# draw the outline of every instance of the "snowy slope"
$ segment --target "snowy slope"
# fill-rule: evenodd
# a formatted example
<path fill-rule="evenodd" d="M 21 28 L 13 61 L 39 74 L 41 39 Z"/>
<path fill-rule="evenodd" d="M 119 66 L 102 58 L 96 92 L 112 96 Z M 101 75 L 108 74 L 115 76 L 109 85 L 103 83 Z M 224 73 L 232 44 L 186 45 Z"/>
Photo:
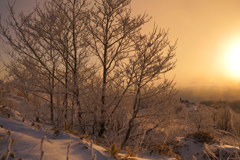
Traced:
<path fill-rule="evenodd" d="M 92 155 L 96 155 L 96 160 L 113 160 L 109 153 L 105 148 L 93 143 L 91 148 L 91 143 L 85 140 L 81 140 L 77 137 L 67 133 L 61 131 L 59 135 L 54 135 L 53 127 L 48 125 L 40 124 L 36 123 L 32 123 L 31 119 L 33 120 L 34 115 L 31 115 L 31 112 L 25 113 L 30 108 L 24 98 L 19 97 L 15 96 L 9 96 L 8 99 L 12 104 L 11 108 L 0 105 L 0 160 L 3 155 L 7 153 L 7 150 L 9 142 L 7 132 L 10 131 L 10 136 L 14 142 L 12 146 L 11 151 L 14 155 L 15 158 L 8 158 L 11 159 L 15 159 L 19 160 L 21 158 L 24 160 L 40 160 L 41 154 L 41 142 L 44 137 L 43 147 L 42 148 L 44 152 L 43 160 L 67 160 L 68 147 L 70 144 L 69 151 L 69 160 L 94 160 Z M 205 160 L 206 158 L 205 153 L 210 154 L 214 157 L 218 156 L 220 151 L 225 155 L 229 157 L 236 154 L 240 155 L 240 152 L 238 147 L 222 145 L 223 144 L 205 144 L 197 142 L 193 139 L 185 138 L 180 138 L 178 142 L 175 145 L 175 150 L 185 159 L 192 159 L 194 157 L 200 160 Z M 133 157 L 129 160 L 172 160 L 175 158 L 171 158 L 160 156 L 161 155 L 150 156 L 149 153 L 144 153 L 140 156 L 145 158 Z M 188 108 L 187 113 L 191 112 L 195 112 L 196 108 Z M 201 108 L 198 108 L 199 111 L 208 112 Z M 123 157 L 127 157 L 122 152 L 121 155 Z"/>
<path fill-rule="evenodd" d="M 69 135 L 65 133 L 61 134 L 57 137 L 52 134 L 40 129 L 35 129 L 27 124 L 13 119 L 9 119 L 2 115 L 0 115 L 0 135 L 5 135 L 4 139 L 0 141 L 0 154 L 2 155 L 6 152 L 7 144 L 6 137 L 6 132 L 8 129 L 11 133 L 11 136 L 14 140 L 14 144 L 12 150 L 16 158 L 24 158 L 24 160 L 34 160 L 40 158 L 40 149 L 41 139 L 45 136 L 46 138 L 43 144 L 44 155 L 44 159 L 57 160 L 66 159 L 67 151 L 67 146 L 71 143 L 69 156 L 71 160 L 87 160 L 92 158 L 90 144 L 86 142 L 79 141 L 79 138 Z M 106 160 L 110 159 L 109 156 L 105 155 L 102 147 L 102 150 L 98 150 L 94 149 L 93 151 L 96 155 L 98 160 Z"/>
<path fill-rule="evenodd" d="M 4 106 L 0 106 L 0 159 L 7 152 L 8 144 L 8 137 L 7 133 L 9 130 L 11 134 L 10 136 L 14 143 L 11 149 L 11 152 L 14 153 L 14 159 L 19 159 L 21 158 L 25 160 L 36 160 L 40 159 L 41 151 L 41 141 L 44 137 L 43 147 L 44 155 L 42 160 L 66 160 L 68 147 L 70 143 L 69 154 L 69 160 L 92 160 L 92 155 L 96 155 L 96 160 L 110 160 L 114 159 L 109 155 L 108 151 L 104 148 L 95 144 L 92 145 L 93 147 L 91 148 L 91 143 L 84 140 L 80 140 L 78 137 L 62 132 L 57 136 L 53 134 L 53 131 L 45 131 L 50 130 L 49 126 L 45 126 L 42 124 L 36 124 L 32 125 L 31 121 L 24 120 L 20 113 L 14 110 Z M 138 160 L 169 160 L 169 158 L 157 156 L 153 157 L 144 155 L 145 158 L 140 158 L 136 157 L 131 159 Z"/>
<path fill-rule="evenodd" d="M 7 153 L 8 144 L 9 144 L 7 132 L 10 131 L 11 135 L 10 136 L 14 141 L 11 151 L 14 155 L 15 158 L 8 158 L 11 159 L 15 159 L 19 160 L 21 158 L 24 160 L 40 160 L 41 154 L 41 142 L 44 137 L 43 148 L 44 153 L 43 160 L 67 160 L 68 147 L 70 143 L 69 152 L 69 160 L 94 160 L 92 155 L 96 155 L 96 160 L 113 160 L 109 153 L 105 148 L 95 144 L 94 143 L 91 149 L 91 143 L 85 140 L 81 140 L 77 137 L 63 132 L 56 136 L 53 132 L 52 126 L 35 123 L 33 125 L 32 121 L 34 116 L 30 110 L 31 108 L 28 103 L 24 98 L 16 96 L 8 96 L 9 104 L 11 104 L 11 108 L 0 105 L 0 160 L 3 155 Z M 229 157 L 235 153 L 240 155 L 240 152 L 238 147 L 222 145 L 220 144 L 209 144 L 209 145 L 197 142 L 193 139 L 185 138 L 180 138 L 178 142 L 175 145 L 175 150 L 181 155 L 184 160 L 196 158 L 200 160 L 205 160 L 204 152 L 214 155 L 212 157 L 218 156 L 219 151 Z M 133 157 L 129 160 L 173 160 L 174 158 L 163 157 L 159 155 L 151 156 L 147 152 L 138 157 Z M 185 112 L 188 114 L 198 112 L 198 110 L 205 113 L 210 111 L 200 107 L 188 107 Z M 127 157 L 123 153 L 119 153 L 123 157 Z M 174 125 L 181 125 L 177 123 Z M 143 157 L 145 158 L 138 158 Z"/>

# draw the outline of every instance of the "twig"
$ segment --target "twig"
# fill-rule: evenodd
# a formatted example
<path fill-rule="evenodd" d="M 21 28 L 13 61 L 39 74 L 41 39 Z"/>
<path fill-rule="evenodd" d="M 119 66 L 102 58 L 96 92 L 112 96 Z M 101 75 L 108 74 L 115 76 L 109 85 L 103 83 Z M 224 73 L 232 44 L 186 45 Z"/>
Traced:
<path fill-rule="evenodd" d="M 46 136 L 45 136 L 41 139 L 41 143 L 40 147 L 41 153 L 40 160 L 43 160 L 44 153 L 43 149 L 43 145 L 44 141 L 46 138 Z"/>
<path fill-rule="evenodd" d="M 96 160 L 96 154 L 94 153 L 93 144 L 93 140 L 91 140 L 91 150 L 92 160 Z"/>
<path fill-rule="evenodd" d="M 66 160 L 70 160 L 69 156 L 69 152 L 71 144 L 69 144 L 67 148 L 67 155 Z"/>
<path fill-rule="evenodd" d="M 6 155 L 6 160 L 8 160 L 9 156 L 10 155 L 13 142 L 13 141 L 11 137 L 11 132 L 9 131 L 7 131 L 8 139 L 8 145 Z"/>

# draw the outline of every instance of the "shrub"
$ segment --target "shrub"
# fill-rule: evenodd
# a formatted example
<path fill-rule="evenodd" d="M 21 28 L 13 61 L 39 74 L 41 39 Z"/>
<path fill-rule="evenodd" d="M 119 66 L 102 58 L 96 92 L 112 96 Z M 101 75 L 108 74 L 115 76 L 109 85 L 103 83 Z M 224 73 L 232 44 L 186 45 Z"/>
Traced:
<path fill-rule="evenodd" d="M 120 151 L 119 147 L 114 143 L 111 145 L 111 147 L 109 151 L 112 157 L 117 158 Z"/>
<path fill-rule="evenodd" d="M 161 144 L 159 145 L 155 145 L 151 148 L 150 153 L 150 154 L 155 153 L 157 153 L 161 155 L 173 157 L 177 159 L 177 160 L 181 160 L 181 159 L 180 155 L 177 154 L 173 152 L 173 149 L 169 146 L 165 144 Z"/>
<path fill-rule="evenodd" d="M 135 151 L 134 153 L 134 149 L 133 151 L 130 147 L 127 146 L 126 149 L 127 153 L 127 157 L 132 157 L 136 156 Z"/>
<path fill-rule="evenodd" d="M 78 136 L 78 131 L 73 129 L 68 129 L 70 130 L 65 130 L 65 132 L 73 135 Z"/>
<path fill-rule="evenodd" d="M 1 160 L 7 160 L 7 157 L 4 153 L 1 158 Z"/>
<path fill-rule="evenodd" d="M 82 134 L 78 137 L 82 140 L 83 139 L 88 139 L 89 137 L 89 135 L 87 134 Z"/>
<path fill-rule="evenodd" d="M 189 134 L 185 137 L 187 138 L 191 138 L 197 141 L 198 142 L 205 143 L 209 144 L 207 143 L 212 143 L 217 142 L 216 138 L 208 131 L 204 131 L 200 130 L 199 131 L 192 133 Z"/>
<path fill-rule="evenodd" d="M 14 159 L 15 157 L 15 155 L 12 151 L 10 154 L 10 157 Z"/>
<path fill-rule="evenodd" d="M 60 136 L 58 135 L 62 132 L 61 131 L 58 127 L 54 127 L 52 128 L 54 136 Z"/>

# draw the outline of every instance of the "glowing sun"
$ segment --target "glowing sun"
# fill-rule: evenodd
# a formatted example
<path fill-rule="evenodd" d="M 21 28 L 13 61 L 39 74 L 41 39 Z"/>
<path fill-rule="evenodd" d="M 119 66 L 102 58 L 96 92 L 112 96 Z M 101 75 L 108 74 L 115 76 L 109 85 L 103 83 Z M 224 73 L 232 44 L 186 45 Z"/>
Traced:
<path fill-rule="evenodd" d="M 236 78 L 240 78 L 240 41 L 237 43 L 233 43 L 233 44 L 229 46 L 228 50 L 226 52 L 225 59 L 224 57 L 225 64 L 228 74 L 230 74 L 230 76 L 232 76 Z"/>

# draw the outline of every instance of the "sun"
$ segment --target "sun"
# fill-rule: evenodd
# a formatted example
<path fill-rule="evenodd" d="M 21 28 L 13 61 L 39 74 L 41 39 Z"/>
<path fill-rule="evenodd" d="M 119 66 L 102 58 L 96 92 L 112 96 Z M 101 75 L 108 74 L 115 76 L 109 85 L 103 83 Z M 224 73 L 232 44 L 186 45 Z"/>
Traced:
<path fill-rule="evenodd" d="M 240 79 L 240 40 L 239 42 L 233 43 L 229 46 L 225 54 L 224 60 L 225 62 L 226 70 L 229 75 L 230 76 Z"/>

